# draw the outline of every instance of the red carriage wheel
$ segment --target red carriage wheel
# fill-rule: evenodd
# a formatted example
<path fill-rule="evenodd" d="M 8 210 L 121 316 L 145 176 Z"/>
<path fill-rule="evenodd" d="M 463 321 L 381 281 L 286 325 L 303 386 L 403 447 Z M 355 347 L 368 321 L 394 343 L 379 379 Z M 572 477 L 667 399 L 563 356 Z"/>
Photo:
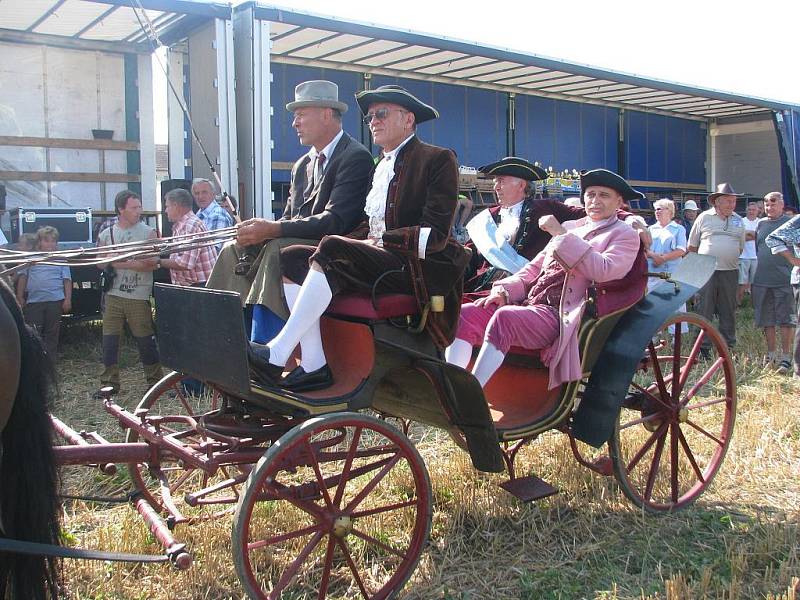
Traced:
<path fill-rule="evenodd" d="M 394 597 L 413 573 L 430 533 L 432 504 L 430 482 L 424 462 L 408 438 L 383 420 L 357 413 L 340 413 L 312 419 L 289 431 L 268 450 L 251 473 L 236 512 L 233 529 L 233 553 L 237 572 L 249 596 L 257 599 L 350 597 L 376 600 Z"/>
<path fill-rule="evenodd" d="M 709 485 L 722 463 L 733 433 L 736 407 L 735 373 L 727 345 L 717 330 L 704 318 L 692 313 L 679 313 L 670 317 L 646 350 L 641 369 L 635 374 L 620 414 L 615 433 L 609 443 L 615 474 L 625 495 L 637 505 L 651 512 L 661 512 L 681 508 L 696 500 Z M 668 330 L 674 325 L 674 335 Z"/>
<path fill-rule="evenodd" d="M 238 500 L 240 487 L 245 475 L 238 467 L 222 467 L 212 476 L 199 469 L 180 464 L 168 457 L 162 457 L 160 467 L 175 503 L 187 521 L 204 520 L 232 513 Z M 186 417 L 197 417 L 218 408 L 222 401 L 222 394 L 217 390 L 179 373 L 171 372 L 146 392 L 137 408 L 137 413 L 146 410 L 149 416 L 157 416 L 164 420 L 159 425 L 163 434 L 178 436 L 182 444 L 200 446 L 208 441 L 206 437 L 196 431 L 181 418 Z M 152 506 L 165 510 L 160 489 L 162 482 L 151 472 L 149 465 L 132 463 L 127 468 L 136 488 Z M 205 489 L 215 484 L 233 481 L 237 483 L 224 484 L 217 490 L 192 501 L 192 506 L 186 504 L 186 494 Z M 126 439 L 129 443 L 140 441 L 137 431 L 129 430 Z"/>

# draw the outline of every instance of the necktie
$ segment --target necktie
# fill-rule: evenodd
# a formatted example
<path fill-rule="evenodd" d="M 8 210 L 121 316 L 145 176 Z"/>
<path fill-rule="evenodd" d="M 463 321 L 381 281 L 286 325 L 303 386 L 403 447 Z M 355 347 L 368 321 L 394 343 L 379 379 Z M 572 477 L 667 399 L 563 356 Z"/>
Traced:
<path fill-rule="evenodd" d="M 317 155 L 314 172 L 314 189 L 318 186 L 322 178 L 325 158 L 324 152 Z"/>

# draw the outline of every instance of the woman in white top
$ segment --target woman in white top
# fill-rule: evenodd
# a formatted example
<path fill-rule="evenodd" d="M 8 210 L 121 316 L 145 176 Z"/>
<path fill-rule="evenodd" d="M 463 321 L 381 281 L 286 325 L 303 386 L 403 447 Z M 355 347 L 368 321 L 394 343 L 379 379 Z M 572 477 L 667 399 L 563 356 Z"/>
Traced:
<path fill-rule="evenodd" d="M 647 253 L 648 261 L 649 272 L 661 272 L 674 273 L 687 249 L 686 231 L 683 226 L 673 220 L 675 215 L 675 205 L 672 200 L 664 198 L 654 202 L 655 215 L 658 222 L 648 227 L 653 241 Z M 648 282 L 648 291 L 663 283 L 663 280 L 656 278 L 650 278 Z M 679 310 L 685 312 L 686 307 L 685 303 Z M 674 326 L 670 326 L 670 333 L 674 333 Z M 685 323 L 682 327 L 682 331 L 687 331 Z"/>
<path fill-rule="evenodd" d="M 664 272 L 673 273 L 679 264 L 681 259 L 686 253 L 687 244 L 686 233 L 683 227 L 674 221 L 675 206 L 672 200 L 664 198 L 656 201 L 654 205 L 657 222 L 649 227 L 652 243 L 647 253 L 649 270 L 653 272 Z M 649 287 L 652 289 L 660 280 L 651 278 Z"/>

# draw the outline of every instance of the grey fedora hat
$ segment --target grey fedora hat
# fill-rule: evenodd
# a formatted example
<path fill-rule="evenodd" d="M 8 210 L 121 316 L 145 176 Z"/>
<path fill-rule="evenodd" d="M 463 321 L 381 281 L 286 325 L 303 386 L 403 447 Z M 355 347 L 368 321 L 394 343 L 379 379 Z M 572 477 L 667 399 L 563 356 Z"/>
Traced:
<path fill-rule="evenodd" d="M 324 80 L 313 80 L 300 83 L 295 88 L 295 100 L 286 104 L 286 109 L 290 112 L 303 107 L 311 107 L 332 108 L 344 113 L 348 110 L 348 105 L 338 100 L 338 87 L 335 83 Z"/>

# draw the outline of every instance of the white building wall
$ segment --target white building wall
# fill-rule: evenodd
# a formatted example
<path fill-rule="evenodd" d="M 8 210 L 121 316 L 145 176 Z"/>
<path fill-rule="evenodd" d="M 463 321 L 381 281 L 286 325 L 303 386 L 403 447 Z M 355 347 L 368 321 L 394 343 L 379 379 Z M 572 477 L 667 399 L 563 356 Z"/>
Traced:
<path fill-rule="evenodd" d="M 730 182 L 737 192 L 750 194 L 756 196 L 762 196 L 771 191 L 782 191 L 782 184 L 778 140 L 771 121 L 762 121 L 755 123 L 734 124 L 712 127 L 711 134 L 714 138 L 714 174 L 716 181 L 711 181 L 712 187 L 721 182 Z"/>
<path fill-rule="evenodd" d="M 92 140 L 92 129 L 113 129 L 113 140 L 126 140 L 124 58 L 122 54 L 60 48 L 41 45 L 0 42 L 0 131 L 1 136 Z M 80 173 L 127 173 L 127 151 L 7 145 L 0 147 L 0 171 L 18 171 Z M 22 206 L 69 206 L 113 209 L 113 196 L 127 184 L 91 182 L 7 180 L 7 209 Z M 142 156 L 142 182 L 146 208 L 154 208 L 153 120 L 151 74 L 148 55 L 139 60 L 139 110 Z"/>

